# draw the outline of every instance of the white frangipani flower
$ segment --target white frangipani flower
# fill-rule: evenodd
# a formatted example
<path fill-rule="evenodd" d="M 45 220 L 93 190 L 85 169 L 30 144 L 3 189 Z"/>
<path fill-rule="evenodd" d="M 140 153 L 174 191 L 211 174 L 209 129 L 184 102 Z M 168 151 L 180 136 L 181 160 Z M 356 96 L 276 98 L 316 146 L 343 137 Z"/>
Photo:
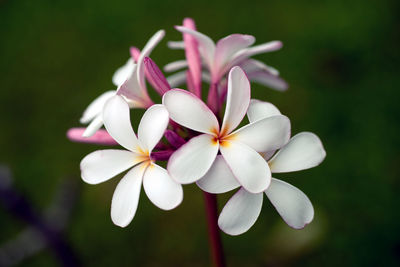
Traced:
<path fill-rule="evenodd" d="M 226 108 L 221 128 L 215 115 L 202 101 L 190 92 L 178 89 L 168 91 L 163 98 L 163 103 L 167 109 L 172 120 L 185 127 L 203 133 L 190 140 L 171 156 L 168 163 L 168 170 L 171 176 L 180 183 L 185 184 L 195 182 L 206 174 L 216 159 L 223 158 L 240 184 L 250 192 L 257 193 L 262 192 L 268 188 L 271 179 L 271 175 L 268 165 L 258 152 L 274 150 L 283 146 L 289 140 L 290 130 L 290 122 L 286 116 L 279 115 L 263 119 L 247 125 L 233 132 L 240 123 L 247 112 L 250 100 L 250 85 L 243 70 L 239 67 L 233 67 L 228 76 L 228 91 Z M 223 155 L 217 157 L 218 151 Z"/>
<path fill-rule="evenodd" d="M 147 43 L 140 54 L 137 64 L 135 63 L 133 58 L 130 58 L 127 63 L 116 71 L 113 77 L 113 83 L 118 86 L 117 90 L 111 90 L 104 93 L 94 100 L 86 109 L 80 121 L 83 125 L 90 122 L 82 137 L 90 137 L 99 129 L 103 126 L 102 110 L 105 103 L 108 99 L 117 94 L 125 97 L 131 108 L 146 108 L 152 105 L 153 103 L 148 95 L 146 86 L 144 81 L 145 79 L 143 62 L 145 57 L 148 57 L 157 44 L 161 41 L 165 34 L 165 30 L 160 30 L 152 36 Z"/>
<path fill-rule="evenodd" d="M 182 186 L 173 180 L 165 169 L 155 164 L 151 157 L 151 153 L 153 149 L 163 136 L 169 122 L 169 117 L 168 112 L 163 105 L 153 105 L 145 112 L 140 122 L 138 129 L 138 138 L 131 127 L 129 106 L 121 96 L 116 95 L 107 101 L 104 107 L 103 116 L 105 126 L 110 135 L 122 146 L 128 150 L 118 150 L 112 149 L 96 151 L 86 156 L 81 162 L 81 175 L 83 180 L 90 184 L 97 184 L 105 181 L 133 167 L 120 181 L 114 193 L 111 208 L 111 217 L 113 222 L 117 225 L 123 227 L 127 226 L 133 218 L 137 208 L 142 181 L 145 193 L 152 203 L 161 209 L 168 210 L 175 208 L 180 204 L 183 198 L 183 193 Z"/>
<path fill-rule="evenodd" d="M 285 222 L 291 227 L 297 229 L 301 229 L 312 221 L 314 214 L 313 206 L 307 196 L 297 188 L 285 182 L 278 179 L 272 178 L 270 186 L 263 192 L 254 194 L 242 188 L 236 193 L 231 198 L 226 204 L 221 213 L 218 222 L 221 229 L 228 234 L 233 235 L 238 235 L 247 231 L 256 221 L 261 211 L 264 192 Z M 320 140 L 315 134 L 308 132 L 303 132 L 296 135 L 270 159 L 271 152 L 264 155 L 272 173 L 278 173 L 298 171 L 314 167 L 321 163 L 325 157 L 326 153 Z M 219 161 L 214 163 L 209 172 L 200 180 L 197 183 L 202 190 L 212 193 L 224 193 L 240 186 L 227 164 L 222 158 Z M 247 114 L 251 122 L 259 121 L 269 117 L 273 117 L 280 113 L 278 109 L 270 103 L 256 100 L 252 100 Z"/>

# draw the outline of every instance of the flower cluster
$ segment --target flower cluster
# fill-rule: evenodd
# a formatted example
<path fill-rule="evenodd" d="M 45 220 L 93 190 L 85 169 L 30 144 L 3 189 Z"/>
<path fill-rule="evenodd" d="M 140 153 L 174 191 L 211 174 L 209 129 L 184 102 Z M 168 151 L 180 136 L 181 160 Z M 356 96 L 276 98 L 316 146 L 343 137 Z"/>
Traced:
<path fill-rule="evenodd" d="M 89 154 L 80 162 L 82 180 L 90 184 L 98 184 L 127 171 L 115 189 L 111 206 L 111 218 L 116 225 L 124 227 L 131 222 L 136 212 L 142 185 L 147 196 L 153 204 L 164 210 L 170 210 L 178 206 L 183 200 L 183 184 L 196 183 L 201 190 L 215 195 L 238 189 L 224 207 L 218 219 L 219 228 L 231 236 L 244 233 L 256 222 L 261 210 L 264 193 L 287 225 L 299 230 L 312 221 L 314 214 L 313 206 L 307 196 L 297 188 L 281 180 L 272 178 L 272 173 L 283 173 L 311 168 L 322 162 L 326 154 L 319 138 L 313 133 L 303 132 L 291 137 L 290 120 L 271 103 L 252 99 L 250 82 L 257 82 L 282 92 L 288 87 L 276 69 L 250 57 L 257 54 L 275 51 L 283 47 L 279 40 L 253 46 L 255 39 L 252 35 L 232 34 L 215 43 L 207 36 L 197 31 L 193 20 L 188 18 L 175 28 L 183 34 L 183 41 L 168 42 L 168 46 L 173 49 L 184 49 L 186 59 L 166 64 L 164 72 L 177 72 L 166 78 L 153 60 L 148 56 L 165 35 L 163 30 L 158 31 L 148 42 L 141 51 L 135 47 L 130 48 L 130 57 L 126 64 L 117 70 L 112 79 L 117 89 L 106 92 L 93 101 L 83 113 L 80 123 L 89 124 L 86 128 L 71 128 L 67 136 L 74 141 L 107 145 L 121 145 L 124 149 L 103 149 Z M 146 109 L 138 127 L 136 136 L 131 124 L 130 109 Z M 148 94 L 146 80 L 162 98 L 162 103 L 156 105 Z M 206 96 L 203 90 L 204 84 L 210 84 Z M 166 161 L 166 169 L 156 163 Z M 175 89 L 185 84 L 187 89 Z M 243 123 L 247 114 L 248 123 Z M 101 129 L 104 123 L 105 130 Z"/>

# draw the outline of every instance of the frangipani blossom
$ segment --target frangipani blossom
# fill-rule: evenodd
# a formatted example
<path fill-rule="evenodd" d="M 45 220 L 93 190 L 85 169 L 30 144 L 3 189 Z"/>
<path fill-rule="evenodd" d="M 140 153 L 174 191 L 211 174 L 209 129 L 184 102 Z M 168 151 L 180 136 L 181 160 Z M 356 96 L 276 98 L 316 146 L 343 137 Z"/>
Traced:
<path fill-rule="evenodd" d="M 144 62 L 145 58 L 149 56 L 152 51 L 165 35 L 165 30 L 160 30 L 151 37 L 141 52 L 136 48 L 133 47 L 130 49 L 131 57 L 126 64 L 117 70 L 113 77 L 113 82 L 118 86 L 117 90 L 111 90 L 104 93 L 94 100 L 85 110 L 80 120 L 81 124 L 89 124 L 82 136 L 85 138 L 91 137 L 95 132 L 103 126 L 103 122 L 102 113 L 103 107 L 107 100 L 117 94 L 123 96 L 129 104 L 131 108 L 147 108 L 154 104 L 148 95 L 145 80 Z M 77 137 L 77 141 L 82 141 L 81 138 Z"/>
<path fill-rule="evenodd" d="M 180 183 L 185 184 L 195 182 L 207 173 L 214 162 L 219 151 L 240 184 L 250 192 L 258 193 L 267 189 L 270 183 L 271 177 L 269 166 L 258 152 L 269 151 L 282 147 L 289 140 L 290 130 L 290 122 L 286 116 L 280 115 L 267 118 L 249 124 L 237 130 L 233 131 L 239 125 L 246 113 L 250 102 L 250 85 L 243 70 L 239 67 L 233 67 L 228 76 L 228 91 L 226 108 L 221 128 L 215 115 L 200 99 L 188 91 L 177 89 L 168 91 L 163 98 L 163 102 L 173 120 L 178 124 L 203 134 L 194 137 L 181 147 L 170 157 L 167 168 L 171 176 Z"/>
<path fill-rule="evenodd" d="M 184 37 L 184 42 L 168 42 L 169 47 L 173 49 L 185 49 L 187 60 L 181 60 L 172 62 L 165 66 L 164 70 L 171 72 L 187 67 L 191 70 L 195 69 L 191 66 L 197 66 L 202 64 L 196 63 L 196 54 L 192 52 L 188 58 L 188 50 L 193 52 L 193 45 L 185 39 L 185 35 L 190 35 L 197 41 L 198 49 L 203 60 L 203 64 L 206 68 L 211 77 L 211 84 L 217 84 L 230 69 L 234 66 L 239 66 L 243 68 L 251 81 L 255 81 L 259 83 L 281 91 L 288 88 L 287 83 L 279 77 L 279 73 L 273 68 L 257 60 L 250 60 L 250 56 L 279 50 L 283 44 L 279 41 L 273 41 L 252 47 L 248 47 L 255 43 L 255 39 L 252 35 L 237 34 L 233 34 L 219 40 L 216 44 L 207 36 L 195 30 L 195 27 L 190 27 L 190 23 L 184 23 L 189 19 L 185 19 L 183 26 L 176 26 L 177 30 L 183 33 Z M 196 75 L 200 78 L 202 75 Z"/>
<path fill-rule="evenodd" d="M 223 209 L 218 220 L 219 227 L 228 234 L 233 235 L 238 235 L 247 231 L 256 221 L 261 211 L 264 193 L 286 223 L 291 227 L 299 230 L 312 221 L 314 214 L 313 206 L 307 196 L 297 188 L 285 182 L 278 179 L 272 178 L 270 186 L 263 192 L 255 194 L 247 191 L 244 187 L 232 196 Z M 321 163 L 325 157 L 326 153 L 320 140 L 315 134 L 308 132 L 303 132 L 296 135 L 269 160 L 270 154 L 265 154 L 265 160 L 267 161 L 272 173 L 278 173 L 298 171 L 314 167 Z M 226 162 L 221 159 L 213 164 L 210 170 L 197 184 L 204 190 L 211 193 L 224 193 L 240 186 L 236 181 L 234 176 Z M 259 121 L 269 117 L 273 117 L 280 113 L 278 109 L 268 102 L 252 101 L 247 114 L 251 122 Z"/>
<path fill-rule="evenodd" d="M 169 122 L 169 117 L 168 112 L 163 105 L 154 105 L 147 109 L 140 122 L 138 129 L 138 138 L 131 127 L 129 107 L 125 100 L 120 96 L 116 95 L 107 101 L 104 107 L 103 116 L 105 126 L 110 135 L 122 146 L 128 150 L 118 150 L 112 149 L 96 151 L 86 156 L 81 162 L 81 175 L 83 180 L 90 184 L 97 184 L 105 181 L 131 168 L 120 181 L 114 193 L 111 208 L 111 217 L 114 224 L 123 227 L 127 226 L 134 217 L 137 207 L 142 183 L 146 194 L 152 203 L 161 209 L 168 210 L 175 208 L 180 204 L 183 198 L 183 193 L 182 186 L 173 180 L 165 169 L 157 165 L 151 157 L 151 152 L 163 136 Z"/>

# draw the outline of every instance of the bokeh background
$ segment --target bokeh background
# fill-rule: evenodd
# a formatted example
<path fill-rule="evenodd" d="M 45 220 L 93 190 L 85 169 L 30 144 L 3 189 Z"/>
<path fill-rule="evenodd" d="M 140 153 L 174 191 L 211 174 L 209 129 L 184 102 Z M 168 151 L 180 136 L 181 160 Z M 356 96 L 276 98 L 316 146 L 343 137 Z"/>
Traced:
<path fill-rule="evenodd" d="M 283 223 L 279 216 L 266 200 L 260 218 L 250 231 L 238 237 L 222 236 L 229 266 L 396 266 L 400 265 L 399 194 L 399 102 L 398 75 L 400 23 L 398 1 L 331 0 L 321 1 L 164 1 L 34 0 L 0 0 L 0 162 L 13 172 L 13 187 L 38 214 L 45 213 L 54 203 L 58 193 L 67 184 L 73 184 L 66 195 L 68 207 L 60 207 L 70 214 L 63 237 L 84 266 L 208 266 L 210 262 L 202 196 L 195 186 L 185 186 L 185 198 L 181 206 L 170 212 L 158 210 L 142 193 L 137 214 L 129 227 L 122 229 L 113 225 L 109 213 L 112 195 L 119 178 L 96 186 L 84 184 L 80 179 L 79 162 L 86 154 L 99 148 L 94 145 L 71 143 L 64 136 L 68 128 L 78 126 L 81 113 L 91 100 L 103 92 L 114 88 L 111 82 L 112 73 L 128 59 L 130 45 L 142 47 L 150 36 L 161 28 L 166 30 L 167 36 L 151 55 L 160 66 L 184 56 L 183 52 L 168 50 L 166 40 L 181 40 L 181 35 L 172 28 L 188 16 L 195 19 L 199 30 L 216 40 L 232 33 L 245 33 L 255 35 L 258 43 L 281 39 L 285 47 L 280 51 L 255 57 L 281 70 L 281 76 L 289 82 L 291 88 L 284 94 L 253 84 L 252 96 L 270 101 L 291 118 L 293 132 L 312 131 L 320 136 L 327 151 L 327 158 L 319 167 L 305 171 L 277 176 L 297 186 L 309 196 L 317 210 L 314 222 L 301 231 L 292 230 Z M 0 204 L 0 252 L 7 251 L 30 225 L 14 215 L 7 206 Z M 50 247 L 22 256 L 21 266 L 56 266 L 60 264 Z M 25 245 L 35 248 L 40 239 L 33 239 Z M 221 206 L 229 198 L 228 194 L 219 198 Z M 141 112 L 132 114 L 137 122 Z M 60 219 L 56 212 L 49 217 Z M 0 254 L 4 263 L 7 254 Z"/>

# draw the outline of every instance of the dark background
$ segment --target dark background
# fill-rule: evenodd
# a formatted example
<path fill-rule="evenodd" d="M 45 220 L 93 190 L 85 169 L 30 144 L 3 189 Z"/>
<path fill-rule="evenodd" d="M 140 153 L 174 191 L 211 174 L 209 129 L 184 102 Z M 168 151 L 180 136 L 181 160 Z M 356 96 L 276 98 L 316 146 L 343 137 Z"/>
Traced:
<path fill-rule="evenodd" d="M 328 156 L 320 167 L 305 171 L 277 176 L 297 186 L 309 196 L 316 209 L 315 221 L 303 231 L 290 230 L 265 198 L 262 214 L 250 231 L 238 237 L 222 235 L 229 266 L 398 266 L 400 262 L 399 199 L 399 121 L 398 103 L 400 95 L 398 88 L 399 32 L 400 27 L 398 1 L 331 0 L 325 1 L 99 1 L 1 0 L 0 5 L 0 161 L 13 171 L 14 187 L 29 199 L 29 203 L 39 211 L 50 205 L 56 190 L 66 178 L 80 186 L 80 196 L 67 227 L 66 238 L 85 266 L 206 266 L 210 263 L 201 191 L 194 186 L 185 186 L 185 197 L 181 206 L 170 212 L 158 210 L 142 192 L 137 215 L 125 230 L 113 225 L 109 213 L 112 195 L 119 178 L 96 186 L 84 184 L 80 179 L 79 161 L 98 146 L 72 143 L 64 137 L 68 128 L 79 125 L 78 121 L 85 107 L 100 93 L 114 88 L 111 82 L 112 73 L 127 60 L 129 45 L 143 47 L 148 38 L 160 28 L 166 29 L 167 35 L 151 56 L 160 66 L 184 57 L 183 52 L 168 50 L 166 40 L 181 40 L 181 35 L 172 28 L 188 16 L 195 18 L 199 30 L 216 40 L 232 33 L 254 34 L 258 43 L 281 39 L 285 47 L 280 51 L 255 57 L 277 68 L 290 85 L 288 92 L 281 93 L 256 85 L 252 86 L 252 95 L 272 102 L 292 120 L 293 134 L 305 130 L 314 132 L 322 138 Z M 0 246 L 28 226 L 0 206 Z M 47 248 L 22 262 L 28 266 L 53 266 L 58 262 Z M 222 206 L 230 194 L 219 197 Z M 133 115 L 136 121 L 142 115 L 138 112 Z"/>

